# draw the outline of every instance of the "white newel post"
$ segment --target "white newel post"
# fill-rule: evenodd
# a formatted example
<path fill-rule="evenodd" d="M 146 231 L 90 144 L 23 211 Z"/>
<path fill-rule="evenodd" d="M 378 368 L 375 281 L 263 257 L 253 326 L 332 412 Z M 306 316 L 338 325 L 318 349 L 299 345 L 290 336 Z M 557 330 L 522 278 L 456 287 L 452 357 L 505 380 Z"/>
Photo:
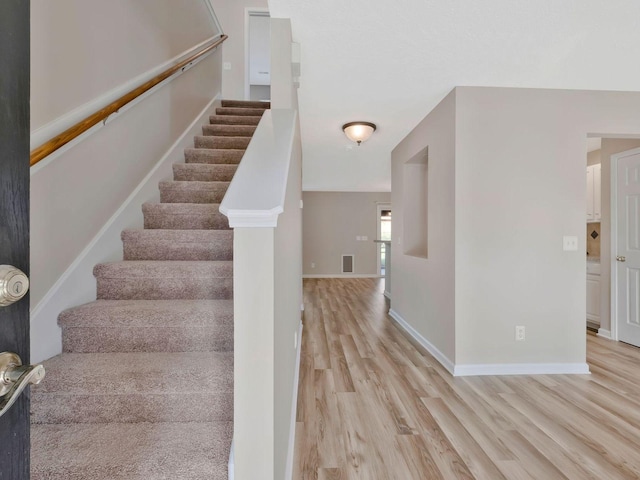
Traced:
<path fill-rule="evenodd" d="M 235 397 L 234 426 L 234 471 L 236 479 L 273 479 L 274 461 L 274 248 L 274 228 L 235 228 L 234 233 L 234 388 Z"/>

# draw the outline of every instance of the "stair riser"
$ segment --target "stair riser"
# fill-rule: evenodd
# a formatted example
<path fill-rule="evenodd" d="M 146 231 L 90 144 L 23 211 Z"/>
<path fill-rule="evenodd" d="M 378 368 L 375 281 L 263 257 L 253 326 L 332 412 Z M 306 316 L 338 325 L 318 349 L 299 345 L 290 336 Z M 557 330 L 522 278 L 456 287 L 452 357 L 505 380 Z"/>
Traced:
<path fill-rule="evenodd" d="M 185 230 L 194 229 L 229 229 L 227 217 L 219 213 L 210 215 L 204 214 L 183 215 L 159 214 L 145 213 L 144 218 L 144 229 L 181 229 Z"/>
<path fill-rule="evenodd" d="M 224 107 L 247 108 L 252 108 L 269 109 L 271 104 L 268 102 L 257 101 L 237 100 L 228 100 L 226 99 L 221 101 L 221 106 Z"/>
<path fill-rule="evenodd" d="M 226 125 L 204 125 L 202 128 L 203 135 L 208 136 L 218 136 L 241 137 L 252 137 L 256 127 L 248 126 Z"/>
<path fill-rule="evenodd" d="M 116 278 L 103 278 L 97 277 L 97 299 L 118 299 L 125 300 L 144 299 L 151 300 L 174 299 L 231 299 L 233 294 L 233 278 L 206 277 L 202 278 Z"/>
<path fill-rule="evenodd" d="M 247 108 L 225 107 L 220 107 L 215 110 L 217 115 L 245 116 L 262 116 L 265 110 L 262 108 Z"/>
<path fill-rule="evenodd" d="M 225 261 L 229 261 L 233 259 L 233 251 L 232 242 L 220 243 L 181 243 L 159 242 L 135 241 L 125 241 L 123 249 L 125 260 L 168 260 L 211 261 L 218 260 Z"/>
<path fill-rule="evenodd" d="M 41 424 L 59 423 L 64 424 L 90 423 L 193 422 L 233 421 L 233 392 L 222 392 L 170 394 L 79 395 L 41 393 L 34 391 L 32 395 L 32 423 Z"/>
<path fill-rule="evenodd" d="M 221 115 L 213 115 L 209 117 L 210 124 L 221 125 L 249 125 L 253 126 L 258 125 L 261 117 L 259 116 L 243 116 Z"/>
<path fill-rule="evenodd" d="M 175 181 L 231 181 L 238 167 L 234 165 L 213 165 L 191 164 L 176 164 L 173 166 L 174 178 Z"/>
<path fill-rule="evenodd" d="M 63 352 L 68 353 L 103 353 L 126 352 L 204 352 L 208 351 L 227 352 L 233 350 L 233 324 L 221 324 L 209 327 L 194 327 L 182 328 L 160 327 L 124 327 L 112 328 L 108 327 L 72 328 L 63 328 Z"/>
<path fill-rule="evenodd" d="M 246 149 L 250 143 L 251 137 L 237 137 L 215 136 L 197 136 L 194 140 L 194 145 L 196 148 L 213 149 Z"/>
<path fill-rule="evenodd" d="M 32 456 L 30 480 L 227 480 L 227 466 L 233 428 L 232 422 L 191 423 L 174 423 L 167 423 L 39 425 L 33 425 L 31 431 Z"/>
<path fill-rule="evenodd" d="M 185 149 L 185 162 L 189 164 L 193 163 L 200 164 L 220 164 L 237 165 L 241 160 L 244 154 L 244 148 L 240 149 L 216 150 L 202 148 L 200 149 Z"/>
<path fill-rule="evenodd" d="M 174 188 L 170 187 L 160 187 L 160 198 L 161 203 L 220 203 L 226 193 L 228 186 L 227 185 L 220 187 L 213 187 L 207 190 L 203 189 Z"/>

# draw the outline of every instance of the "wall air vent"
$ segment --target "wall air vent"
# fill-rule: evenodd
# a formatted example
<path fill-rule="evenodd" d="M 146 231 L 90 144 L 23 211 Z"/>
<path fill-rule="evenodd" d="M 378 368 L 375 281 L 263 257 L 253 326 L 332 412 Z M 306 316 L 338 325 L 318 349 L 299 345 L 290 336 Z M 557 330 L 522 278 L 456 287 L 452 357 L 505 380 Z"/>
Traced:
<path fill-rule="evenodd" d="M 353 253 L 348 255 L 342 255 L 342 273 L 354 273 L 354 257 Z"/>

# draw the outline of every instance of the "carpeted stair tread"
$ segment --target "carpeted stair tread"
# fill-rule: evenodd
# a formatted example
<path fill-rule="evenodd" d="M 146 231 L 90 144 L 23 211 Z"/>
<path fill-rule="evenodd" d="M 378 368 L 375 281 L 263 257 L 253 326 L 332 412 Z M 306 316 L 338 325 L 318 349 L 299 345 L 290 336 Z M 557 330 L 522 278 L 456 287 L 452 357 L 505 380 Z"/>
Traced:
<path fill-rule="evenodd" d="M 253 108 L 270 109 L 270 102 L 266 101 L 257 101 L 237 100 L 225 99 L 221 101 L 222 107 L 232 107 L 249 108 Z"/>
<path fill-rule="evenodd" d="M 202 125 L 202 132 L 204 136 L 219 136 L 242 137 L 252 137 L 256 128 L 255 126 L 235 125 Z"/>
<path fill-rule="evenodd" d="M 185 149 L 185 163 L 211 164 L 238 164 L 241 160 L 245 152 L 245 148 L 235 149 L 192 148 L 188 149 Z"/>
<path fill-rule="evenodd" d="M 229 125 L 258 125 L 258 124 L 262 116 L 232 115 L 211 115 L 209 118 L 210 124 Z"/>
<path fill-rule="evenodd" d="M 224 181 L 229 182 L 233 177 L 237 169 L 237 165 L 229 164 L 179 163 L 173 165 L 174 180 L 179 181 Z"/>
<path fill-rule="evenodd" d="M 219 212 L 219 204 L 153 203 L 145 203 L 142 208 L 144 217 L 144 229 L 194 229 L 198 230 L 205 229 L 229 229 L 227 217 Z"/>
<path fill-rule="evenodd" d="M 233 286 L 233 263 L 228 261 L 123 261 L 118 262 L 99 264 L 94 267 L 94 273 L 97 285 L 97 299 L 123 300 L 142 299 L 152 300 L 157 299 L 225 299 L 232 298 Z"/>
<path fill-rule="evenodd" d="M 244 116 L 262 116 L 266 108 L 253 108 L 231 107 L 217 107 L 216 110 L 216 115 Z"/>
<path fill-rule="evenodd" d="M 232 260 L 233 242 L 233 230 L 176 230 L 154 229 L 130 229 L 122 232 L 121 236 L 123 243 L 124 260 Z"/>
<path fill-rule="evenodd" d="M 246 149 L 250 143 L 251 137 L 227 136 L 196 136 L 194 139 L 194 144 L 196 148 L 215 149 Z"/>
<path fill-rule="evenodd" d="M 227 464 L 233 430 L 232 422 L 201 422 L 195 423 L 79 424 L 73 425 L 33 425 L 31 431 L 32 458 L 31 465 L 31 480 L 223 480 L 227 480 Z"/>
<path fill-rule="evenodd" d="M 63 328 L 74 327 L 78 328 L 101 327 L 144 327 L 148 328 L 165 326 L 174 328 L 185 327 L 204 327 L 220 324 L 233 325 L 233 300 L 98 300 L 62 311 L 57 323 Z"/>
<path fill-rule="evenodd" d="M 233 352 L 172 352 L 137 353 L 63 353 L 44 362 L 48 380 L 32 388 L 32 423 L 101 423 L 110 422 L 127 423 L 150 422 L 227 421 L 233 420 Z"/>
<path fill-rule="evenodd" d="M 190 181 L 161 181 L 159 185 L 161 203 L 220 203 L 222 200 L 229 186 L 229 182 L 212 182 Z"/>
<path fill-rule="evenodd" d="M 233 300 L 98 300 L 62 312 L 58 320 L 63 332 L 63 351 L 67 353 L 151 352 L 196 352 L 213 351 L 224 352 L 233 350 Z"/>
<path fill-rule="evenodd" d="M 122 231 L 123 261 L 95 265 L 98 300 L 63 311 L 59 316 L 64 353 L 45 362 L 47 377 L 43 383 L 32 388 L 31 480 L 166 480 L 170 479 L 227 480 L 227 466 L 233 429 L 233 234 L 218 207 L 269 102 L 223 100 L 202 130 L 202 135 L 194 137 L 194 148 L 184 149 L 185 163 L 173 164 L 173 181 L 159 182 L 161 203 L 143 203 L 144 228 Z"/>

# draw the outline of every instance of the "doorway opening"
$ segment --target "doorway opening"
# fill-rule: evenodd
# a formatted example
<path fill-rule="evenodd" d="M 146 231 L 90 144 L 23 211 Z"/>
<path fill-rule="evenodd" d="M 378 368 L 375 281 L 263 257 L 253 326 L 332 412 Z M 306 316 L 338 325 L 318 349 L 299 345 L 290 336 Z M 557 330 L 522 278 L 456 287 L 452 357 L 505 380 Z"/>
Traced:
<path fill-rule="evenodd" d="M 270 34 L 270 15 L 268 9 L 248 8 L 245 11 L 245 99 L 253 101 L 270 101 L 271 93 Z"/>
<path fill-rule="evenodd" d="M 378 240 L 391 242 L 391 204 L 377 204 L 377 226 Z M 388 266 L 387 263 L 388 254 L 387 250 L 389 245 L 388 243 L 381 242 L 377 243 L 378 247 L 377 263 L 378 267 L 377 270 L 380 276 L 386 276 Z"/>
<path fill-rule="evenodd" d="M 587 263 L 586 274 L 586 326 L 589 333 L 612 340 L 640 346 L 640 266 L 640 207 L 640 137 L 612 135 L 588 139 L 591 146 L 598 142 L 600 148 L 589 147 L 587 155 L 586 206 L 586 257 Z"/>

